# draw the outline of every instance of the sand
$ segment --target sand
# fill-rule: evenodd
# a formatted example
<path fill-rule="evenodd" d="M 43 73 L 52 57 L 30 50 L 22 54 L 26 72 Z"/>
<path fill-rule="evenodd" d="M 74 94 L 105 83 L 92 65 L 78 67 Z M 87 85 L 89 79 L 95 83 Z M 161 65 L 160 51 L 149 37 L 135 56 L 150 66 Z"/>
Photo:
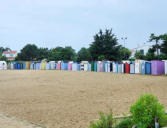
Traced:
<path fill-rule="evenodd" d="M 16 118 L 43 125 L 52 128 L 88 128 L 90 121 L 98 118 L 98 112 L 102 111 L 106 113 L 112 108 L 114 115 L 120 115 L 123 113 L 128 113 L 130 105 L 135 102 L 136 98 L 138 98 L 140 94 L 145 93 L 151 93 L 157 96 L 162 104 L 164 104 L 167 110 L 167 77 L 165 76 L 134 75 L 130 74 L 97 73 L 93 72 L 84 72 L 62 71 L 45 71 L 47 70 L 39 71 L 32 71 L 29 70 L 25 71 L 0 71 L 0 112 L 8 114 Z"/>

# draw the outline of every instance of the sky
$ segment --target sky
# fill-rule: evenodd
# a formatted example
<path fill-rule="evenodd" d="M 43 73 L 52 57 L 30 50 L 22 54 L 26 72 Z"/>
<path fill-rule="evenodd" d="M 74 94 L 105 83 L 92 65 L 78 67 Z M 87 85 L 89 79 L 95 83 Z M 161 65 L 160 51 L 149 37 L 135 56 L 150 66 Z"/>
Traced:
<path fill-rule="evenodd" d="M 127 37 L 125 44 L 126 47 L 131 49 L 143 44 L 148 43 L 149 37 L 151 33 L 155 33 L 156 35 L 161 34 L 167 33 L 167 0 L 0 0 L 0 46 L 9 47 L 13 50 L 17 50 L 18 51 L 24 47 L 28 43 L 35 44 L 39 47 L 44 47 L 53 48 L 59 46 L 65 47 L 66 46 L 71 46 L 78 51 L 82 47 L 88 47 L 93 41 L 93 36 L 101 29 L 103 30 L 112 28 L 114 33 L 118 39 L 119 44 L 124 44 L 121 38 L 123 37 Z"/>

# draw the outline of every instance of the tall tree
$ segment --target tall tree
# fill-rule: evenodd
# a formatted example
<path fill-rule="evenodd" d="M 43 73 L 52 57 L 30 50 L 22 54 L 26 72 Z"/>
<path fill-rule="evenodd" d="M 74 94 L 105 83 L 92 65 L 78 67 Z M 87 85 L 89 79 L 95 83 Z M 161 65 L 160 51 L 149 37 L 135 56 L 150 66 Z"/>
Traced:
<path fill-rule="evenodd" d="M 25 48 L 21 49 L 21 52 L 17 55 L 16 60 L 21 60 L 28 61 L 37 60 L 38 53 L 38 49 L 36 45 L 34 44 L 27 44 L 27 45 L 23 47 Z"/>
<path fill-rule="evenodd" d="M 167 34 L 163 34 L 165 35 L 160 35 L 160 39 L 161 38 L 163 42 L 161 46 L 161 50 L 163 54 L 164 53 L 167 57 Z"/>
<path fill-rule="evenodd" d="M 90 52 L 93 60 L 98 60 L 99 55 L 100 56 L 104 56 L 106 60 L 119 60 L 119 50 L 120 46 L 118 44 L 116 36 L 112 33 L 112 29 L 106 29 L 104 33 L 103 32 L 102 30 L 98 31 L 100 32 L 94 36 L 94 40 L 90 46 Z"/>
<path fill-rule="evenodd" d="M 77 61 L 91 61 L 92 59 L 89 49 L 82 47 L 84 48 L 81 48 L 77 54 Z"/>
<path fill-rule="evenodd" d="M 0 53 L 3 53 L 5 51 L 11 51 L 11 49 L 7 47 L 6 48 L 2 47 L 0 47 Z"/>
<path fill-rule="evenodd" d="M 63 60 L 65 60 L 70 61 L 70 60 L 74 61 L 77 59 L 75 58 L 76 56 L 75 50 L 70 46 L 68 46 L 62 49 L 62 54 L 61 52 Z"/>
<path fill-rule="evenodd" d="M 153 47 L 149 49 L 145 57 L 145 59 L 149 61 L 152 60 L 158 59 L 158 57 L 154 54 L 156 50 L 156 47 L 154 45 Z"/>
<path fill-rule="evenodd" d="M 140 59 L 144 60 L 145 58 L 145 57 L 140 51 L 136 51 L 135 56 L 136 59 Z"/>
<path fill-rule="evenodd" d="M 131 51 L 127 48 L 121 46 L 119 50 L 120 54 L 119 53 L 120 60 L 128 60 L 131 55 Z"/>
<path fill-rule="evenodd" d="M 62 47 L 57 47 L 53 49 L 50 50 L 49 56 L 49 60 L 57 60 L 55 61 L 62 60 L 67 61 L 71 60 L 75 60 L 75 58 L 76 54 L 74 49 L 71 47 L 69 46 L 64 48 Z"/>
<path fill-rule="evenodd" d="M 159 42 L 160 38 L 161 40 L 160 36 L 155 36 L 155 34 L 153 32 L 150 36 L 149 42 L 150 40 L 150 42 L 155 41 L 156 42 L 155 46 L 158 57 L 160 55 L 159 52 L 160 47 Z"/>
<path fill-rule="evenodd" d="M 0 55 L 0 61 L 8 61 L 8 60 L 4 55 L 3 57 L 1 52 Z"/>
<path fill-rule="evenodd" d="M 49 55 L 49 51 L 50 52 L 48 48 L 38 48 L 38 51 L 37 60 L 48 59 Z"/>

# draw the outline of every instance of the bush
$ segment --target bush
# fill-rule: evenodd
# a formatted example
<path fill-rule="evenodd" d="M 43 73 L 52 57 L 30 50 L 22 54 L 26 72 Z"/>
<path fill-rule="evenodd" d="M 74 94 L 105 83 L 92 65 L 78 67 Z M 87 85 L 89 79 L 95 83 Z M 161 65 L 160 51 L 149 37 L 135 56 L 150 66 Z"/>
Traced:
<path fill-rule="evenodd" d="M 138 128 L 147 128 L 154 127 L 155 124 L 154 119 L 157 118 L 159 119 L 160 126 L 163 126 L 167 124 L 167 116 L 165 115 L 165 111 L 164 106 L 159 103 L 157 98 L 154 95 L 148 94 L 144 95 L 141 95 L 139 99 L 137 100 L 135 104 L 131 106 L 130 111 L 132 115 L 132 119 L 135 124 Z"/>
<path fill-rule="evenodd" d="M 126 119 L 122 119 L 119 123 L 119 124 L 116 125 L 116 128 L 132 128 L 133 124 L 133 122 L 131 118 L 124 118 Z"/>
<path fill-rule="evenodd" d="M 112 128 L 112 126 L 114 123 L 113 114 L 112 116 L 112 111 L 107 115 L 103 114 L 105 113 L 100 112 L 99 115 L 100 115 L 99 120 L 95 122 L 91 122 L 90 127 L 88 128 Z"/>

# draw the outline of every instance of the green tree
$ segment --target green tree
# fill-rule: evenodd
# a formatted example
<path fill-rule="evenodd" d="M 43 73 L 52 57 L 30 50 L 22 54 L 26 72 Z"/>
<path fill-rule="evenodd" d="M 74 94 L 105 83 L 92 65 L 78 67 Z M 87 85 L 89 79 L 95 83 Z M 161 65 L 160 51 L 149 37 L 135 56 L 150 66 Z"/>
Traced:
<path fill-rule="evenodd" d="M 167 34 L 163 34 L 165 35 L 160 35 L 160 39 L 161 38 L 163 42 L 161 46 L 161 50 L 163 54 L 164 53 L 167 57 Z"/>
<path fill-rule="evenodd" d="M 155 34 L 153 32 L 150 36 L 149 42 L 150 40 L 150 42 L 155 41 L 156 42 L 155 46 L 157 54 L 158 57 L 160 54 L 158 49 L 160 49 L 159 40 L 162 38 L 159 36 L 155 36 Z"/>
<path fill-rule="evenodd" d="M 145 57 L 140 51 L 136 51 L 135 56 L 136 59 L 145 59 Z"/>
<path fill-rule="evenodd" d="M 48 59 L 49 58 L 49 54 L 50 50 L 47 48 L 38 48 L 38 51 L 37 60 Z"/>
<path fill-rule="evenodd" d="M 11 49 L 7 47 L 6 48 L 2 47 L 0 47 L 0 51 L 1 55 L 4 51 L 11 51 Z"/>
<path fill-rule="evenodd" d="M 3 57 L 1 52 L 0 55 L 0 61 L 8 61 L 8 60 L 4 55 Z"/>
<path fill-rule="evenodd" d="M 49 56 L 49 60 L 56 60 L 54 61 L 62 60 L 67 61 L 71 60 L 75 60 L 76 58 L 75 59 L 76 55 L 75 50 L 71 47 L 69 46 L 64 48 L 62 47 L 57 47 L 53 49 L 50 50 Z"/>
<path fill-rule="evenodd" d="M 120 55 L 120 60 L 128 60 L 131 55 L 131 51 L 130 50 L 126 48 L 121 46 L 120 49 L 120 53 L 119 57 Z"/>
<path fill-rule="evenodd" d="M 94 40 L 90 46 L 90 52 L 93 60 L 98 60 L 99 55 L 100 56 L 104 56 L 106 60 L 118 60 L 119 58 L 119 50 L 120 46 L 118 44 L 117 39 L 113 33 L 112 34 L 112 29 L 106 29 L 104 33 L 103 32 L 102 30 L 98 31 L 100 32 L 94 36 Z"/>
<path fill-rule="evenodd" d="M 155 118 L 158 118 L 159 120 L 160 126 L 165 126 L 167 123 L 167 115 L 165 113 L 165 107 L 161 104 L 159 103 L 157 98 L 154 95 L 150 94 L 144 94 L 146 95 L 141 95 L 139 99 L 138 98 L 135 104 L 134 104 L 130 107 L 130 111 L 132 116 L 133 121 L 138 128 L 149 128 L 156 127 L 154 126 L 155 124 Z"/>
<path fill-rule="evenodd" d="M 21 52 L 17 55 L 16 60 L 30 61 L 35 60 L 37 59 L 38 53 L 38 49 L 36 45 L 34 44 L 27 44 L 27 45 L 23 47 L 25 48 L 21 49 Z"/>
<path fill-rule="evenodd" d="M 58 47 L 51 49 L 49 55 L 49 60 L 53 60 L 58 61 L 59 60 L 63 60 L 62 56 L 61 55 L 61 54 L 63 47 Z"/>
<path fill-rule="evenodd" d="M 156 50 L 155 46 L 152 47 L 154 48 L 150 48 L 147 53 L 145 57 L 145 59 L 149 61 L 152 60 L 156 60 L 157 58 L 158 57 L 154 54 Z"/>
<path fill-rule="evenodd" d="M 70 46 L 68 46 L 62 49 L 62 56 L 63 60 L 70 61 L 70 60 L 75 61 L 76 59 L 76 55 L 75 50 Z"/>
<path fill-rule="evenodd" d="M 84 48 L 81 48 L 77 54 L 77 61 L 91 61 L 92 59 L 89 49 L 82 47 Z"/>

